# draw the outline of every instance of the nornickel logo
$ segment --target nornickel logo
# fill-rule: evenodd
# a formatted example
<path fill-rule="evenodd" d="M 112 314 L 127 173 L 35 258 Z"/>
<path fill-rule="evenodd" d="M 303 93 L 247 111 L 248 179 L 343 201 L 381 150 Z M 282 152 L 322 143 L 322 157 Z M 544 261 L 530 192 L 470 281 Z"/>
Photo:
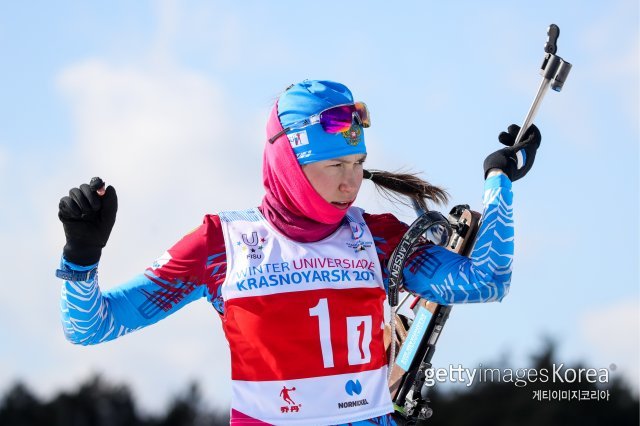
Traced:
<path fill-rule="evenodd" d="M 345 385 L 345 390 L 348 395 L 353 396 L 361 394 L 362 390 L 362 386 L 359 380 L 348 380 Z M 368 399 L 360 399 L 362 400 L 339 402 L 338 404 L 338 408 L 341 409 L 356 407 L 360 406 L 369 405 Z"/>
<path fill-rule="evenodd" d="M 361 399 L 363 400 L 352 401 L 342 402 L 338 403 L 338 408 L 340 409 L 356 407 L 360 406 L 367 405 L 369 404 L 367 400 L 365 399 Z"/>
<path fill-rule="evenodd" d="M 345 390 L 350 396 L 359 395 L 362 391 L 362 386 L 358 379 L 354 382 L 353 380 L 349 380 L 346 384 L 345 386 Z"/>

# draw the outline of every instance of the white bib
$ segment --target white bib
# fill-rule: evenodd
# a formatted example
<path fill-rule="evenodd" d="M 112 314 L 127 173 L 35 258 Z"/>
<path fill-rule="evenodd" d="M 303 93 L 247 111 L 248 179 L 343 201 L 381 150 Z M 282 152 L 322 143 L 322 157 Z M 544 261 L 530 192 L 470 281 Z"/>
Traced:
<path fill-rule="evenodd" d="M 393 411 L 386 379 L 387 370 L 383 339 L 383 305 L 385 294 L 379 262 L 372 236 L 362 216 L 362 210 L 353 207 L 348 210 L 345 222 L 333 234 L 321 241 L 310 243 L 295 242 L 273 229 L 257 209 L 222 212 L 220 216 L 227 250 L 227 266 L 226 279 L 222 286 L 222 295 L 225 302 L 224 329 L 231 349 L 232 367 L 232 424 L 334 424 L 366 419 L 386 414 Z M 239 413 L 260 421 L 241 420 Z"/>

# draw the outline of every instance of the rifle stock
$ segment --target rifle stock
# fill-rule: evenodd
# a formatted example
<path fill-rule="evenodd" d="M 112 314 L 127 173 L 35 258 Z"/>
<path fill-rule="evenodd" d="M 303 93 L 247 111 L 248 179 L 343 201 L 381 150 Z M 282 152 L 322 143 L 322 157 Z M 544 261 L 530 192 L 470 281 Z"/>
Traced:
<path fill-rule="evenodd" d="M 436 303 L 417 297 L 410 306 L 415 315 L 413 319 L 401 314 L 396 314 L 396 332 L 394 337 L 397 345 L 401 349 L 399 355 L 392 367 L 388 384 L 391 395 L 396 411 L 396 421 L 406 422 L 408 418 L 423 420 L 431 416 L 432 411 L 428 406 L 428 398 L 422 394 L 422 387 L 424 383 L 426 369 L 431 368 L 431 360 L 435 351 L 437 341 L 448 318 L 452 307 Z M 466 256 L 472 251 L 480 221 L 481 214 L 470 209 L 468 205 L 459 205 L 452 209 L 448 218 L 454 230 L 446 246 L 448 250 Z M 388 351 L 391 340 L 391 331 L 389 326 L 385 326 L 385 345 Z M 414 326 L 418 327 L 415 331 L 410 328 Z"/>

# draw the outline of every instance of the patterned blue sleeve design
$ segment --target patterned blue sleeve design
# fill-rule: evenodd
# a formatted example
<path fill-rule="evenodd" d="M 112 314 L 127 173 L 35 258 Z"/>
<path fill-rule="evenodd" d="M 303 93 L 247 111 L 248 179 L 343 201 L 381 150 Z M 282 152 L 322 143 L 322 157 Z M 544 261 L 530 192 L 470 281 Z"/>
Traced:
<path fill-rule="evenodd" d="M 62 287 L 61 302 L 62 325 L 67 339 L 75 344 L 90 345 L 108 341 L 157 322 L 191 302 L 208 294 L 205 286 L 199 286 L 194 283 L 181 281 L 169 282 L 155 275 L 151 269 L 140 275 L 113 290 L 101 291 L 98 284 L 98 275 L 88 281 L 65 281 Z M 85 271 L 95 268 L 98 264 L 85 267 L 79 266 L 62 259 L 61 266 L 63 270 Z"/>
<path fill-rule="evenodd" d="M 375 425 L 382 426 L 397 426 L 396 422 L 395 422 L 390 414 L 385 415 L 366 420 L 359 421 L 347 423 L 346 424 L 336 425 L 337 426 L 371 426 Z"/>
<path fill-rule="evenodd" d="M 428 300 L 443 304 L 485 302 L 502 300 L 508 292 L 511 278 L 511 271 L 514 249 L 514 232 L 512 202 L 511 182 L 505 175 L 497 175 L 486 180 L 483 203 L 484 207 L 481 224 L 473 251 L 469 258 L 458 255 L 438 246 L 421 246 L 404 269 L 405 289 L 420 295 Z"/>

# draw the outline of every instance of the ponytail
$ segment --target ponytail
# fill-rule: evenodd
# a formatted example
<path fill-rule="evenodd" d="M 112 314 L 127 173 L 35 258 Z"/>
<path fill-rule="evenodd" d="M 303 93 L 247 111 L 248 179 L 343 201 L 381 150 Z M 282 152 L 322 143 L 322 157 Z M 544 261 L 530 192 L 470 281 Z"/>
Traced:
<path fill-rule="evenodd" d="M 446 191 L 438 187 L 432 185 L 428 182 L 420 178 L 414 173 L 395 173 L 377 170 L 364 170 L 363 175 L 364 179 L 369 179 L 376 185 L 376 189 L 380 192 L 383 197 L 392 202 L 399 202 L 413 207 L 416 206 L 425 211 L 429 211 L 426 199 L 436 204 L 443 204 L 447 202 L 449 196 Z M 411 202 L 405 201 L 401 196 L 407 197 Z"/>

